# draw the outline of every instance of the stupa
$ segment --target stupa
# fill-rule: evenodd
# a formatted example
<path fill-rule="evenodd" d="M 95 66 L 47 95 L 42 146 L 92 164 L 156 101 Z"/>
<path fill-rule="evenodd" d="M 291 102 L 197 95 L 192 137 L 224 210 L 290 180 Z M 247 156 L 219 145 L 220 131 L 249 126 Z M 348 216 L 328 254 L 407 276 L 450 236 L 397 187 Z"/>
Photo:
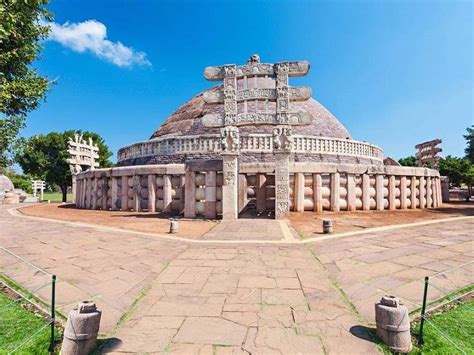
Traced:
<path fill-rule="evenodd" d="M 384 164 L 382 149 L 374 145 L 353 139 L 345 127 L 321 104 L 313 98 L 311 87 L 289 86 L 289 79 L 309 74 L 310 64 L 306 61 L 261 63 L 259 55 L 252 55 L 246 64 L 208 67 L 203 71 L 206 80 L 223 82 L 192 98 L 177 110 L 145 141 L 125 146 L 119 150 L 117 167 L 83 172 L 76 175 L 76 206 L 83 208 L 161 212 L 192 218 L 196 217 L 234 219 L 243 213 L 258 213 L 285 219 L 290 211 L 337 211 L 374 210 L 439 207 L 441 203 L 439 171 L 426 168 L 410 168 Z"/>

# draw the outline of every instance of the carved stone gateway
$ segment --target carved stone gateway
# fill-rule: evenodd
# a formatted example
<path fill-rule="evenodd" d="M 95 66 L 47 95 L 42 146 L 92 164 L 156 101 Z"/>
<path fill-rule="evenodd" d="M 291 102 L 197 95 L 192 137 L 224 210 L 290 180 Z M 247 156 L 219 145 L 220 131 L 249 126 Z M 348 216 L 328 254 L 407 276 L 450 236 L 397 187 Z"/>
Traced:
<path fill-rule="evenodd" d="M 443 151 L 438 145 L 442 143 L 442 139 L 436 139 L 430 141 L 424 142 L 417 145 L 415 147 L 418 151 L 416 154 L 417 162 L 417 166 L 422 167 L 428 167 L 434 169 L 439 169 L 439 162 L 440 158 L 438 154 Z"/>
<path fill-rule="evenodd" d="M 223 218 L 237 218 L 238 208 L 237 203 L 238 199 L 237 192 L 238 157 L 240 145 L 238 126 L 255 125 L 274 125 L 272 144 L 272 151 L 277 156 L 275 160 L 275 218 L 285 218 L 289 212 L 289 156 L 293 146 L 293 139 L 291 125 L 303 125 L 311 123 L 311 117 L 307 112 L 295 111 L 291 109 L 290 101 L 305 101 L 311 97 L 311 89 L 307 87 L 289 87 L 287 78 L 307 75 L 309 68 L 309 63 L 305 61 L 293 62 L 282 62 L 273 64 L 261 63 L 259 55 L 252 55 L 246 65 L 238 66 L 233 64 L 206 68 L 204 74 L 207 79 L 213 81 L 223 80 L 223 87 L 219 91 L 207 92 L 204 96 L 205 102 L 209 104 L 224 104 L 224 112 L 207 114 L 202 119 L 203 125 L 209 127 L 221 127 L 221 142 L 222 146 L 224 183 L 223 188 Z M 273 110 L 268 109 L 272 102 Z"/>

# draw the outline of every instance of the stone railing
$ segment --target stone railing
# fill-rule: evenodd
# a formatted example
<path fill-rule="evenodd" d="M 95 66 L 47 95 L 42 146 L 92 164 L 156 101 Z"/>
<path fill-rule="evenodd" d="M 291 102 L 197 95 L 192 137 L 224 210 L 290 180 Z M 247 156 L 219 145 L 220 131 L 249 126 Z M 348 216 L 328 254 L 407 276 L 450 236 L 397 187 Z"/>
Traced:
<path fill-rule="evenodd" d="M 221 141 L 219 135 L 206 135 L 204 136 L 184 136 L 173 138 L 164 138 L 151 140 L 130 145 L 120 149 L 118 152 L 118 162 L 131 159 L 157 155 L 164 155 L 221 152 Z M 359 157 L 375 160 L 381 162 L 383 158 L 383 153 L 382 149 L 374 145 L 363 142 L 353 140 L 311 136 L 294 135 L 294 141 L 292 151 L 296 153 L 307 154 L 324 154 Z M 240 151 L 245 152 L 258 152 L 271 153 L 273 150 L 273 136 L 270 134 L 251 134 L 240 136 Z"/>

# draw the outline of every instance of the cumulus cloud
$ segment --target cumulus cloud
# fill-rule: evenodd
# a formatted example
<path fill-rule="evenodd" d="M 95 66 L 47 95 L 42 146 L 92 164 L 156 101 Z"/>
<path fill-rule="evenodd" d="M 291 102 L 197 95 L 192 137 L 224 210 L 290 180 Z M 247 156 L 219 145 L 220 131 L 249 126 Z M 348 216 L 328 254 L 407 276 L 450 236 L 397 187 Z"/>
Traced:
<path fill-rule="evenodd" d="M 64 46 L 80 53 L 89 52 L 104 60 L 112 63 L 120 67 L 130 67 L 135 65 L 144 66 L 151 66 L 150 62 L 146 57 L 145 52 L 136 52 L 133 48 L 125 46 L 120 42 L 114 42 L 107 39 L 107 27 L 101 22 L 94 20 L 90 20 L 78 23 L 71 23 L 67 22 L 63 25 L 53 22 L 47 24 L 51 27 L 51 31 L 49 39 L 58 42 Z"/>

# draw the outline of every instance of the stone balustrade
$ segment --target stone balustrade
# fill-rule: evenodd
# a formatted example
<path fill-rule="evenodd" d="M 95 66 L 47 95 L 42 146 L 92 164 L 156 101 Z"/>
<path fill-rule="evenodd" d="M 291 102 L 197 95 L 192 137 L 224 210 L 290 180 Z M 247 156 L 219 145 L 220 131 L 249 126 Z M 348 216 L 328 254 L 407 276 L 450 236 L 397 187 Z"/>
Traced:
<path fill-rule="evenodd" d="M 212 162 L 200 163 L 196 161 L 188 164 L 149 165 L 98 169 L 77 174 L 77 190 L 75 198 L 76 206 L 80 208 L 110 210 L 161 212 L 184 216 L 190 218 L 199 217 L 216 218 L 223 213 L 223 185 L 222 162 Z M 290 210 L 300 212 L 306 211 L 321 212 L 325 210 L 335 211 L 415 209 L 440 207 L 442 202 L 440 177 L 438 171 L 430 169 L 389 166 L 380 167 L 372 165 L 355 164 L 310 163 L 290 163 L 289 167 L 290 177 L 289 182 Z M 243 209 L 251 199 L 255 199 L 257 211 L 273 210 L 275 206 L 275 164 L 267 163 L 245 163 L 238 166 L 238 200 L 239 210 Z"/>
<path fill-rule="evenodd" d="M 217 135 L 189 136 L 184 136 L 173 138 L 165 138 L 155 139 L 130 145 L 120 149 L 118 152 L 118 163 L 126 160 L 158 155 L 213 153 L 221 152 L 221 137 Z M 353 140 L 311 136 L 293 135 L 294 139 L 292 152 L 299 154 L 324 154 L 357 157 L 369 159 L 381 162 L 383 158 L 383 153 L 382 149 L 374 145 L 363 142 Z M 244 153 L 253 153 L 255 152 L 272 153 L 274 149 L 274 142 L 272 134 L 249 134 L 240 136 L 240 151 Z"/>

